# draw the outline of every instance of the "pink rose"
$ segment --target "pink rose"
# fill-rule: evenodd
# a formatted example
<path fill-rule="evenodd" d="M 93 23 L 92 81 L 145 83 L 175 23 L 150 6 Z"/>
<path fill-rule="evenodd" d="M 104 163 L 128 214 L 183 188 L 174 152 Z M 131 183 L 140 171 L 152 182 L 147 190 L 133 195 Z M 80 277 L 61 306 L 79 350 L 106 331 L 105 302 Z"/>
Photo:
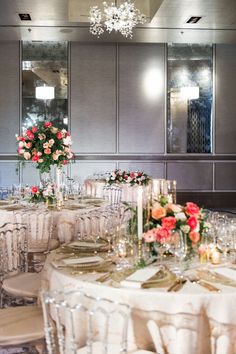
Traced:
<path fill-rule="evenodd" d="M 162 219 L 162 227 L 167 229 L 170 230 L 174 229 L 176 225 L 176 221 L 175 217 L 171 216 L 167 217 L 166 217 Z"/>
<path fill-rule="evenodd" d="M 28 149 L 30 149 L 32 145 L 32 143 L 30 142 L 26 143 L 25 142 L 25 147 Z"/>
<path fill-rule="evenodd" d="M 63 137 L 62 133 L 60 132 L 59 131 L 56 135 L 57 139 L 61 140 Z"/>
<path fill-rule="evenodd" d="M 157 241 L 161 242 L 159 243 L 164 243 L 168 241 L 170 238 L 171 234 L 170 230 L 167 229 L 162 227 L 157 229 L 156 230 L 156 237 Z"/>
<path fill-rule="evenodd" d="M 46 128 L 52 127 L 52 123 L 50 122 L 45 122 L 44 125 L 45 129 Z"/>
<path fill-rule="evenodd" d="M 67 165 L 68 161 L 67 163 L 67 160 L 63 160 L 63 165 Z"/>
<path fill-rule="evenodd" d="M 190 202 L 187 202 L 186 205 L 185 209 L 187 214 L 190 215 L 194 216 L 198 216 L 200 211 L 199 207 L 194 203 Z"/>
<path fill-rule="evenodd" d="M 70 135 L 69 131 L 68 133 L 67 131 L 65 134 L 66 137 L 69 137 Z"/>
<path fill-rule="evenodd" d="M 19 147 L 17 150 L 18 154 L 23 154 L 25 151 L 25 149 Z"/>
<path fill-rule="evenodd" d="M 32 129 L 31 129 L 33 133 L 36 133 L 38 130 L 39 129 L 35 126 L 33 126 Z"/>
<path fill-rule="evenodd" d="M 27 130 L 25 134 L 26 134 L 29 140 L 33 140 L 34 138 L 34 134 L 30 131 L 32 130 Z"/>
<path fill-rule="evenodd" d="M 51 154 L 51 149 L 50 148 L 46 148 L 45 150 L 44 148 L 44 153 L 47 155 Z"/>
<path fill-rule="evenodd" d="M 195 216 L 191 216 L 187 221 L 187 224 L 190 226 L 191 230 L 195 230 L 198 224 L 198 222 Z"/>
<path fill-rule="evenodd" d="M 143 239 L 144 237 L 145 242 L 149 243 L 154 242 L 156 242 L 157 238 L 156 240 L 156 230 L 158 229 L 152 229 L 143 234 Z"/>
<path fill-rule="evenodd" d="M 35 155 L 32 157 L 32 161 L 37 162 L 38 162 L 39 158 L 39 156 Z"/>
<path fill-rule="evenodd" d="M 38 193 L 39 191 L 38 187 L 36 186 L 32 186 L 31 188 L 31 192 L 34 194 Z"/>
<path fill-rule="evenodd" d="M 191 241 L 195 244 L 198 242 L 199 242 L 200 238 L 200 234 L 199 233 L 195 231 L 192 231 L 189 233 L 189 237 Z"/>
<path fill-rule="evenodd" d="M 160 206 L 161 207 L 153 208 L 152 211 L 152 218 L 156 220 L 160 219 L 166 216 L 166 209 Z"/>

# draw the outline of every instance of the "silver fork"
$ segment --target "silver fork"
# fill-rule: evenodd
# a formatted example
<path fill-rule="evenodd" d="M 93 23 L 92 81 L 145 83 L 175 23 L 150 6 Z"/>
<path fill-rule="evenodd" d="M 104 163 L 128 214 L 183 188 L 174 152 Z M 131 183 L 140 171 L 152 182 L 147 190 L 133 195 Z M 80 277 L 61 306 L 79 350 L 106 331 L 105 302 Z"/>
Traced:
<path fill-rule="evenodd" d="M 190 275 L 187 277 L 190 282 L 195 283 L 203 287 L 209 291 L 219 292 L 222 291 L 218 288 L 214 286 L 194 275 Z"/>

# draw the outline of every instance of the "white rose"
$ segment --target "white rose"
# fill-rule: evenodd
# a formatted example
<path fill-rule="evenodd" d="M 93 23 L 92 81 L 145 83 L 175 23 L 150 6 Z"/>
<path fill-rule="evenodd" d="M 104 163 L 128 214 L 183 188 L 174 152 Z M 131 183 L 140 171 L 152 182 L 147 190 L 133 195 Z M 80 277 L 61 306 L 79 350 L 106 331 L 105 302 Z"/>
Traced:
<path fill-rule="evenodd" d="M 191 228 L 187 225 L 182 225 L 180 226 L 181 232 L 182 230 L 185 234 L 189 233 L 190 229 Z"/>
<path fill-rule="evenodd" d="M 180 213 L 175 213 L 175 218 L 178 220 L 186 220 L 186 216 L 184 212 L 178 212 Z"/>

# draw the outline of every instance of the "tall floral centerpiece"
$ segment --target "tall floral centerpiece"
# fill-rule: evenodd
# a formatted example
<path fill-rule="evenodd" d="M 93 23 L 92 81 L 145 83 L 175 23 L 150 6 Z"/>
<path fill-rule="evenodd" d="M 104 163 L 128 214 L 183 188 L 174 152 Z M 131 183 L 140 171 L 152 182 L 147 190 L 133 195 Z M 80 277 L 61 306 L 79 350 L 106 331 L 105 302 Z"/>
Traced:
<path fill-rule="evenodd" d="M 174 240 L 173 238 L 182 236 L 186 237 L 188 248 L 188 252 L 192 252 L 202 242 L 205 233 L 209 227 L 209 225 L 204 218 L 204 212 L 199 206 L 192 202 L 188 202 L 184 205 L 168 203 L 167 199 L 163 197 L 159 203 L 155 203 L 152 207 L 149 220 L 145 226 L 148 231 L 145 232 L 143 236 L 146 243 L 154 243 L 161 246 L 163 243 L 167 243 Z"/>
<path fill-rule="evenodd" d="M 16 135 L 16 139 L 18 142 L 18 149 L 17 151 L 20 158 L 24 160 L 35 162 L 37 168 L 41 173 L 50 172 L 50 168 L 54 165 L 57 167 L 56 172 L 56 196 L 59 201 L 62 197 L 61 188 L 61 176 L 62 166 L 66 165 L 74 156 L 71 147 L 72 143 L 70 133 L 65 129 L 60 129 L 54 126 L 51 122 L 47 121 L 48 122 L 41 122 L 24 131 L 22 135 Z"/>

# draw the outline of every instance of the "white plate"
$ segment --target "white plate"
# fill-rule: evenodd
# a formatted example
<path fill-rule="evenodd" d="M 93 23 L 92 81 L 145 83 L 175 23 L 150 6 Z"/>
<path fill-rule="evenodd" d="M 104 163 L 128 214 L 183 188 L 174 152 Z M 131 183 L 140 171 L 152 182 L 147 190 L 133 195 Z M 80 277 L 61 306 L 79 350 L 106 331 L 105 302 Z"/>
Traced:
<path fill-rule="evenodd" d="M 104 261 L 103 258 L 102 258 L 98 256 L 91 256 L 91 257 L 73 258 L 66 258 L 62 260 L 63 263 L 67 265 L 83 265 L 96 264 L 100 263 Z"/>

